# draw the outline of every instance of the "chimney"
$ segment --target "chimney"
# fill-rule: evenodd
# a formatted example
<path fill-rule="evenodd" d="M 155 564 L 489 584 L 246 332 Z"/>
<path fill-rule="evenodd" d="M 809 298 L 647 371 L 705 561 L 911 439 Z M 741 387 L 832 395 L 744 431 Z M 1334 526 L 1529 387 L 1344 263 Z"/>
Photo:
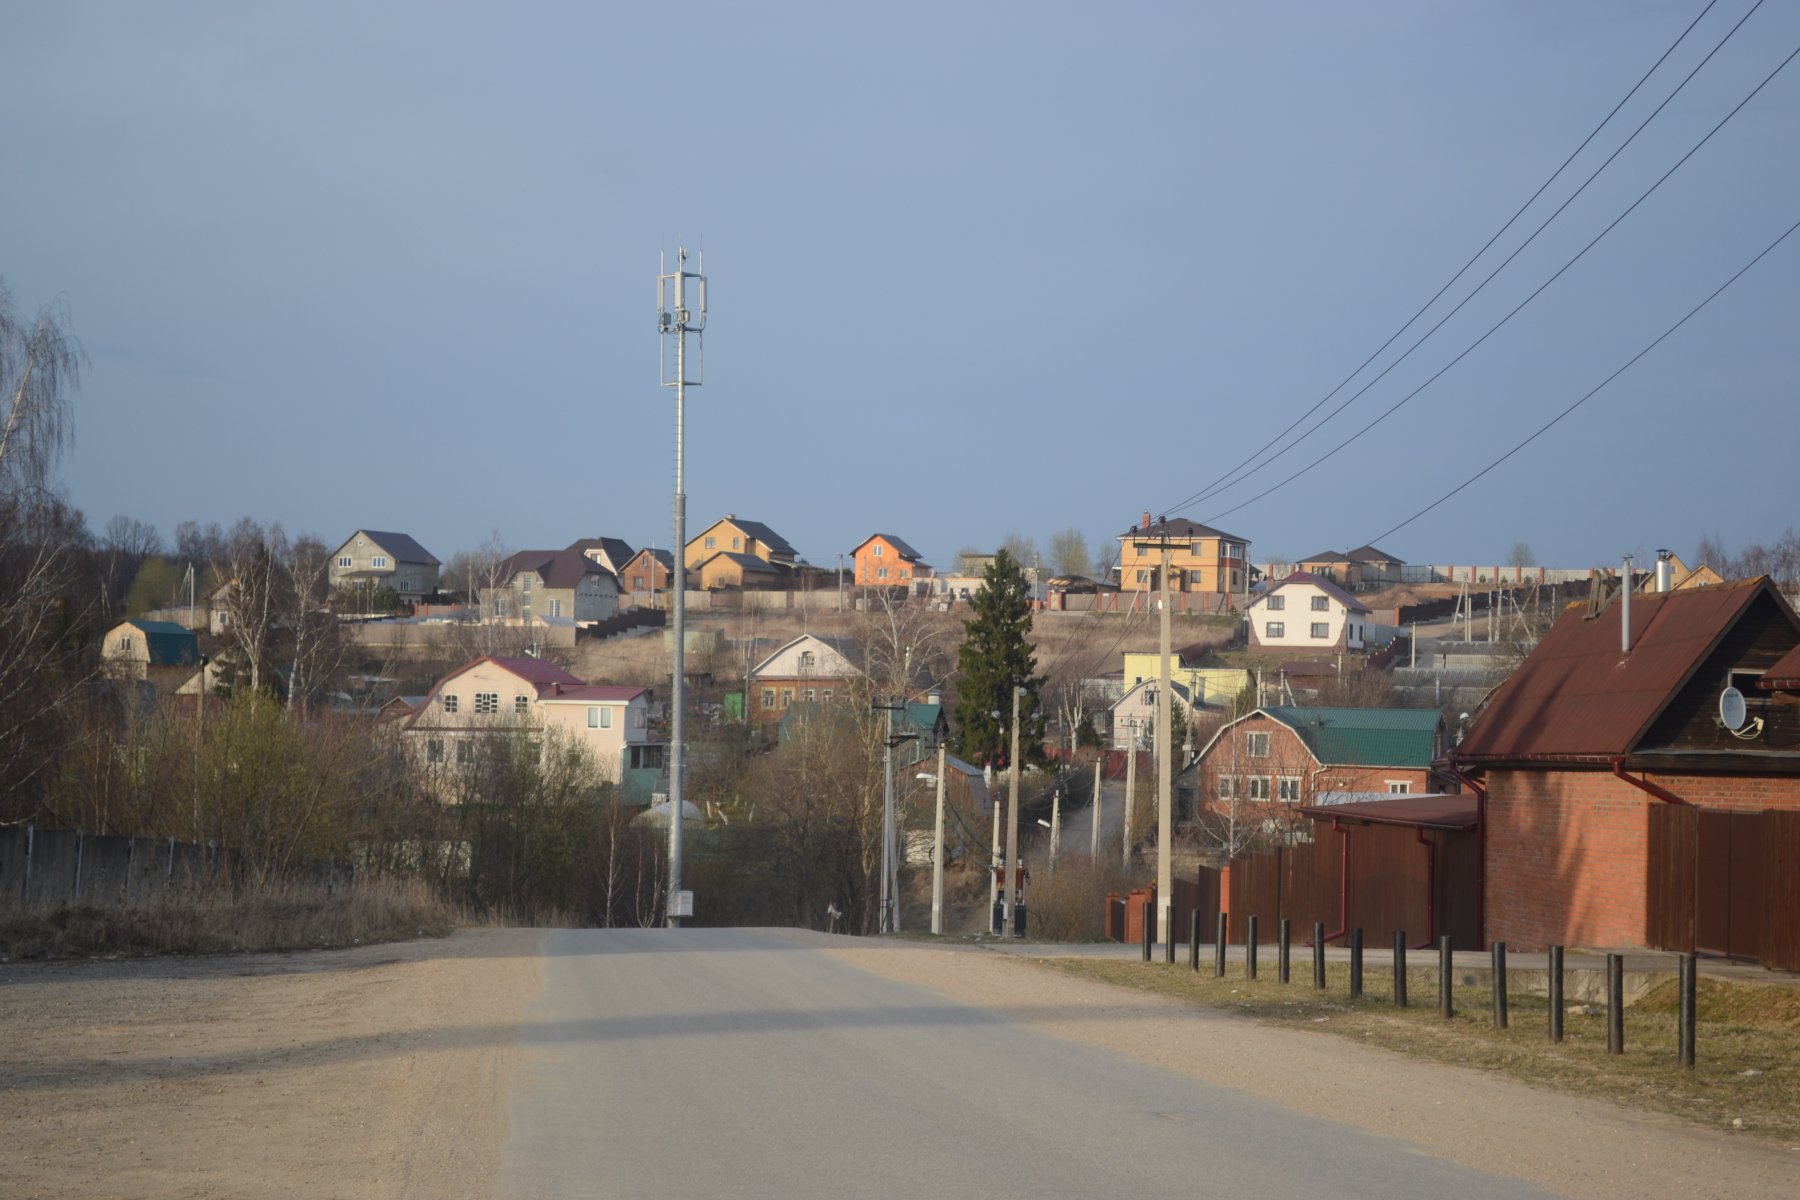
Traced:
<path fill-rule="evenodd" d="M 1147 530 L 1150 526 L 1151 520 L 1149 510 L 1144 510 L 1142 518 L 1142 528 Z"/>
<path fill-rule="evenodd" d="M 1658 594 L 1670 592 L 1672 586 L 1672 566 L 1670 561 L 1673 551 L 1666 549 L 1659 549 L 1655 577 L 1655 589 Z"/>
<path fill-rule="evenodd" d="M 1631 567 L 1632 555 L 1624 555 L 1622 559 L 1621 582 L 1621 654 L 1629 654 L 1632 647 L 1630 598 L 1632 591 L 1633 580 Z"/>

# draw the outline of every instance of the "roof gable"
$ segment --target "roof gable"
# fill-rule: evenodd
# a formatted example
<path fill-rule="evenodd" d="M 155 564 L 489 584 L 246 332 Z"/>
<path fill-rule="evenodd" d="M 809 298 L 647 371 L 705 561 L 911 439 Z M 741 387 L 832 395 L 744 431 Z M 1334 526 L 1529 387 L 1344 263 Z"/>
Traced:
<path fill-rule="evenodd" d="M 544 586 L 554 588 L 576 588 L 589 576 L 610 577 L 612 573 L 581 552 L 573 549 L 559 550 L 530 550 L 520 551 L 510 556 L 499 565 L 497 577 L 503 581 L 503 585 L 510 584 L 517 575 L 526 572 L 535 573 L 543 580 Z"/>
<path fill-rule="evenodd" d="M 1177 540 L 1189 540 L 1197 538 L 1214 538 L 1231 542 L 1248 544 L 1245 539 L 1188 519 L 1163 517 L 1156 521 L 1135 527 L 1117 535 L 1119 540 L 1126 543 L 1156 540 L 1164 536 Z"/>
<path fill-rule="evenodd" d="M 875 533 L 866 538 L 851 551 L 852 558 L 874 541 L 881 540 L 892 546 L 901 559 L 912 562 L 920 561 L 920 554 L 906 542 L 894 535 L 883 533 Z"/>
<path fill-rule="evenodd" d="M 1260 604 L 1269 596 L 1292 584 L 1308 585 L 1317 589 L 1338 602 L 1352 612 L 1371 614 L 1372 610 L 1331 581 L 1319 576 L 1303 572 L 1295 572 L 1284 579 L 1267 586 L 1262 594 L 1244 607 L 1249 608 Z"/>
<path fill-rule="evenodd" d="M 804 673 L 823 678 L 849 678 L 862 675 L 849 656 L 855 649 L 848 641 L 804 633 L 782 646 L 751 669 L 750 677 L 798 678 L 803 673 L 800 668 L 802 654 L 810 653 L 815 656 L 812 667 Z"/>
<path fill-rule="evenodd" d="M 366 529 L 358 529 L 344 545 L 348 546 L 358 536 L 362 536 L 384 551 L 397 562 L 418 563 L 439 566 L 441 562 L 409 535 L 397 532 Z"/>
<path fill-rule="evenodd" d="M 1346 557 L 1357 562 L 1374 565 L 1381 564 L 1404 565 L 1404 561 L 1397 558 L 1371 545 L 1366 545 L 1346 552 Z"/>
<path fill-rule="evenodd" d="M 635 551 L 622 539 L 603 536 L 579 539 L 569 545 L 566 549 L 586 556 L 608 570 L 616 573 L 635 557 Z"/>
<path fill-rule="evenodd" d="M 1800 622 L 1765 577 L 1737 584 L 1635 597 L 1631 601 L 1632 648 L 1628 654 L 1621 648 L 1621 603 L 1616 601 L 1590 619 L 1585 603 L 1571 604 L 1520 667 L 1489 698 L 1456 751 L 1457 759 L 1500 761 L 1531 757 L 1581 758 L 1616 757 L 1630 753 L 1714 649 L 1761 597 L 1773 603 L 1800 639 Z"/>

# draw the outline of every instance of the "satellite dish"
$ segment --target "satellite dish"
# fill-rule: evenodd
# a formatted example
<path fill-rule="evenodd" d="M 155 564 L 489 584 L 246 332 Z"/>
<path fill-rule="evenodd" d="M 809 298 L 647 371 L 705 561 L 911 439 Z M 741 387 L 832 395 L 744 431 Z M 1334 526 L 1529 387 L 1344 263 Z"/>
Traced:
<path fill-rule="evenodd" d="M 1728 729 L 1735 731 L 1743 727 L 1747 719 L 1747 709 L 1744 697 L 1737 688 L 1728 686 L 1721 694 L 1719 700 L 1719 714 L 1722 724 Z"/>

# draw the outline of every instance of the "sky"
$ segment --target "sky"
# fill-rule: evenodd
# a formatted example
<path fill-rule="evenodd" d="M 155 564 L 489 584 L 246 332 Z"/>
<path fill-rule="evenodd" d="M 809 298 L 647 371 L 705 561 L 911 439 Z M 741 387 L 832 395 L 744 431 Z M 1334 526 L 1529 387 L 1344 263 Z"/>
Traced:
<path fill-rule="evenodd" d="M 1407 562 L 1501 563 L 1519 540 L 1545 565 L 1584 566 L 1717 535 L 1733 550 L 1787 529 L 1800 418 L 1800 233 L 1559 424 L 1464 491 L 1392 533 L 1608 377 L 1800 219 L 1800 62 L 1787 67 L 1585 255 L 1478 347 L 1469 347 L 1612 222 L 1800 45 L 1800 5 L 1767 3 L 1519 256 L 1405 360 L 1289 453 L 1265 465 L 1256 453 L 1380 348 L 1533 194 L 1696 18 L 1706 2 L 1003 4 L 30 4 L 12 2 L 0 46 L 0 274 L 20 311 L 59 301 L 88 356 L 62 481 L 95 530 L 121 512 L 159 527 L 251 517 L 336 544 L 358 527 L 407 531 L 444 560 L 498 533 L 510 548 L 552 548 L 600 534 L 663 547 L 673 539 L 674 400 L 659 384 L 655 294 L 660 255 L 703 249 L 710 283 L 704 385 L 687 391 L 688 534 L 729 513 L 766 523 L 822 566 L 878 530 L 901 536 L 942 569 L 963 549 L 1079 528 L 1098 555 L 1146 511 L 1201 520 L 1249 541 L 1255 562 L 1378 543 Z M 1718 0 L 1637 94 L 1458 283 L 1296 435 L 1400 355 L 1550 216 L 1756 2 Z M 1440 371 L 1444 372 L 1358 439 L 1323 457 Z"/>

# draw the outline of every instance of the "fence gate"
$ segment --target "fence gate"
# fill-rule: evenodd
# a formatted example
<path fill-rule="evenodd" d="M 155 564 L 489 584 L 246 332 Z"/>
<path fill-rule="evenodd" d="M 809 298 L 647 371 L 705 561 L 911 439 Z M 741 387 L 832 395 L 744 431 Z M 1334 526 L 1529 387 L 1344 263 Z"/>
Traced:
<path fill-rule="evenodd" d="M 1650 945 L 1685 952 L 1698 952 L 1758 962 L 1775 969 L 1800 970 L 1800 936 L 1793 927 L 1800 921 L 1800 885 L 1793 877 L 1793 865 L 1800 850 L 1800 813 L 1775 811 L 1743 812 L 1660 805 L 1650 809 L 1646 933 Z"/>

